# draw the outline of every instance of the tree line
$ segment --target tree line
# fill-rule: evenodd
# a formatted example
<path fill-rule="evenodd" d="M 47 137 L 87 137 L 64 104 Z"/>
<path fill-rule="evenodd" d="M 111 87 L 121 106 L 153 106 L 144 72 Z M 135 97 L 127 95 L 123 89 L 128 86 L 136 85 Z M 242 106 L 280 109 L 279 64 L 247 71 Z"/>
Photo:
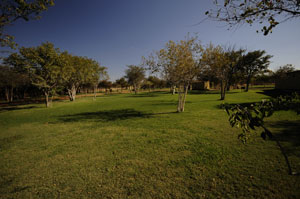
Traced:
<path fill-rule="evenodd" d="M 238 49 L 233 46 L 227 46 L 215 45 L 211 43 L 207 45 L 202 45 L 200 41 L 195 37 L 190 37 L 177 42 L 169 41 L 164 48 L 150 54 L 147 58 L 143 57 L 143 66 L 145 66 L 154 73 L 158 72 L 166 80 L 167 80 L 173 89 L 177 88 L 178 92 L 178 101 L 177 112 L 183 112 L 188 90 L 194 80 L 204 81 L 208 80 L 217 84 L 220 86 L 221 95 L 220 100 L 224 100 L 226 93 L 232 86 L 237 85 L 244 87 L 244 91 L 248 92 L 251 81 L 263 82 L 274 81 L 275 78 L 287 72 L 295 70 L 291 65 L 282 66 L 277 72 L 273 73 L 268 69 L 272 56 L 267 54 L 264 50 L 247 51 L 246 49 L 238 48 Z"/>
<path fill-rule="evenodd" d="M 271 57 L 263 50 L 248 51 L 241 48 L 237 49 L 233 46 L 225 46 L 209 44 L 204 46 L 196 37 L 191 37 L 177 42 L 169 41 L 164 48 L 150 54 L 147 58 L 143 56 L 141 65 L 129 65 L 125 71 L 125 76 L 113 82 L 108 80 L 107 68 L 101 65 L 95 60 L 85 57 L 72 55 L 66 51 L 62 52 L 52 44 L 48 42 L 41 44 L 40 46 L 27 48 L 21 47 L 18 52 L 11 54 L 3 60 L 1 67 L 0 88 L 1 94 L 9 103 L 16 99 L 24 99 L 26 94 L 30 97 L 37 97 L 42 93 L 45 97 L 46 106 L 50 107 L 52 99 L 55 94 L 68 95 L 70 101 L 75 101 L 77 92 L 84 88 L 93 89 L 95 98 L 98 87 L 108 90 L 112 88 L 132 89 L 136 94 L 140 88 L 145 89 L 165 88 L 170 87 L 174 95 L 176 90 L 178 94 L 178 101 L 177 112 L 183 112 L 187 93 L 193 82 L 198 81 L 209 81 L 220 86 L 221 100 L 225 100 L 226 92 L 233 86 L 240 85 L 245 85 L 244 89 L 247 93 L 251 81 L 262 83 L 274 82 L 274 79 L 294 70 L 293 65 L 287 65 L 280 68 L 274 73 L 268 69 Z M 146 70 L 150 70 L 153 74 L 158 73 L 160 78 L 155 75 L 151 75 L 146 78 Z"/>
<path fill-rule="evenodd" d="M 1 79 L 0 85 L 5 94 L 6 99 L 10 102 L 13 101 L 14 97 L 20 98 L 24 98 L 26 93 L 32 97 L 37 95 L 41 91 L 45 97 L 46 106 L 50 107 L 52 99 L 55 94 L 67 92 L 70 101 L 74 101 L 79 88 L 85 86 L 92 87 L 95 94 L 99 81 L 108 77 L 106 67 L 102 66 L 95 60 L 85 57 L 72 55 L 66 51 L 62 52 L 51 43 L 47 42 L 39 46 L 26 48 L 22 46 L 19 50 L 19 52 L 10 54 L 7 58 L 5 58 L 1 66 Z"/>

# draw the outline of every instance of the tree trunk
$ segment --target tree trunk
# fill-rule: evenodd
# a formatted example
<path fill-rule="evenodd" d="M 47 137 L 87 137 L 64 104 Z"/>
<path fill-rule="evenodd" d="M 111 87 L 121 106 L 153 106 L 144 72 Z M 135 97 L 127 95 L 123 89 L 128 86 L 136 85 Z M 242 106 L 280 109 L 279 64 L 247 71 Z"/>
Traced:
<path fill-rule="evenodd" d="M 184 109 L 186 98 L 187 93 L 188 89 L 188 85 L 186 85 L 183 87 L 183 90 L 181 90 L 182 88 L 179 87 L 178 90 L 178 101 L 177 112 L 184 112 Z"/>
<path fill-rule="evenodd" d="M 96 100 L 96 97 L 97 85 L 94 85 L 94 100 Z"/>
<path fill-rule="evenodd" d="M 229 81 L 226 87 L 226 91 L 230 91 L 231 83 L 230 81 Z"/>
<path fill-rule="evenodd" d="M 71 89 L 68 89 L 68 93 L 70 101 L 75 101 L 76 95 L 76 89 L 75 85 L 72 85 Z"/>
<path fill-rule="evenodd" d="M 182 94 L 180 90 L 178 90 L 178 101 L 177 112 L 181 112 L 181 110 L 182 104 L 181 106 L 182 102 Z"/>
<path fill-rule="evenodd" d="M 134 91 L 136 95 L 137 93 L 137 87 L 138 86 L 134 85 Z"/>
<path fill-rule="evenodd" d="M 176 86 L 172 86 L 172 95 L 174 95 L 176 91 Z"/>
<path fill-rule="evenodd" d="M 246 91 L 247 93 L 249 89 L 250 79 L 252 79 L 248 77 L 246 83 L 245 93 Z"/>
<path fill-rule="evenodd" d="M 10 89 L 10 102 L 13 102 L 13 92 L 14 88 L 12 86 Z"/>
<path fill-rule="evenodd" d="M 49 92 L 45 92 L 44 95 L 45 93 L 45 101 L 47 109 L 49 106 L 50 108 L 49 97 Z"/>
<path fill-rule="evenodd" d="M 9 88 L 7 87 L 5 87 L 5 93 L 6 101 L 9 102 L 10 102 L 9 92 Z"/>
<path fill-rule="evenodd" d="M 225 99 L 226 87 L 226 83 L 222 81 L 221 82 L 221 99 L 219 100 L 224 100 Z"/>
<path fill-rule="evenodd" d="M 181 104 L 181 112 L 184 112 L 184 110 L 186 99 L 188 89 L 189 85 L 185 86 L 184 89 L 183 102 Z"/>

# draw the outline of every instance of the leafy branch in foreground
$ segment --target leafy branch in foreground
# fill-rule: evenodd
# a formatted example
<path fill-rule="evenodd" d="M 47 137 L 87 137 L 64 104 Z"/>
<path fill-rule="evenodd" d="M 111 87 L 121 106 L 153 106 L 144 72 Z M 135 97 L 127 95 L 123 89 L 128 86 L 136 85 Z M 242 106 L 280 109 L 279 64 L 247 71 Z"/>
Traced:
<path fill-rule="evenodd" d="M 292 171 L 288 158 L 283 148 L 280 143 L 272 133 L 269 129 L 267 129 L 264 123 L 264 119 L 273 115 L 274 111 L 281 110 L 293 110 L 300 114 L 300 95 L 296 93 L 288 96 L 281 96 L 274 99 L 262 100 L 262 102 L 253 104 L 249 107 L 245 107 L 238 104 L 234 105 L 226 104 L 223 105 L 226 111 L 229 116 L 229 121 L 232 127 L 236 126 L 237 127 L 242 129 L 242 133 L 238 137 L 245 143 L 249 138 L 251 134 L 251 130 L 256 130 L 256 128 L 262 128 L 263 130 L 260 136 L 265 140 L 267 137 L 272 138 L 275 140 L 283 155 L 286 161 L 290 175 L 296 175 L 297 173 Z"/>
<path fill-rule="evenodd" d="M 281 23 L 289 20 L 296 19 L 300 17 L 300 0 L 246 0 L 242 1 L 238 0 L 214 0 L 215 8 L 210 10 L 205 13 L 209 18 L 213 19 L 227 23 L 231 27 L 246 23 L 250 25 L 257 23 L 262 24 L 261 32 L 265 35 L 271 33 L 274 28 Z"/>

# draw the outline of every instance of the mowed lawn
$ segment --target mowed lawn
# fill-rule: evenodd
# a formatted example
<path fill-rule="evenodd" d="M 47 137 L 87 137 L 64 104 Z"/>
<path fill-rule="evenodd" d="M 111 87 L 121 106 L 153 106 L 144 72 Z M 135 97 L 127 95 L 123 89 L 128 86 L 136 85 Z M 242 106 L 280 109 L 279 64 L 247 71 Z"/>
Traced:
<path fill-rule="evenodd" d="M 273 198 L 300 198 L 300 176 L 290 176 L 284 159 L 275 142 L 271 140 L 263 141 L 258 130 L 246 145 L 237 139 L 240 129 L 229 126 L 227 113 L 218 107 L 224 102 L 219 100 L 220 95 L 214 92 L 188 94 L 185 113 L 176 113 L 177 96 L 164 92 L 153 92 L 151 93 L 102 95 L 94 101 L 92 97 L 81 98 L 74 102 L 65 101 L 55 102 L 52 108 L 44 108 L 44 104 L 33 104 L 22 106 L 0 107 L 0 198 Z M 292 111 L 281 111 L 268 118 L 267 125 L 282 143 L 290 159 L 293 170 L 300 172 L 300 116 Z M 225 103 L 243 103 L 256 102 L 268 97 L 259 90 L 252 90 L 248 92 L 233 91 L 227 94 Z"/>

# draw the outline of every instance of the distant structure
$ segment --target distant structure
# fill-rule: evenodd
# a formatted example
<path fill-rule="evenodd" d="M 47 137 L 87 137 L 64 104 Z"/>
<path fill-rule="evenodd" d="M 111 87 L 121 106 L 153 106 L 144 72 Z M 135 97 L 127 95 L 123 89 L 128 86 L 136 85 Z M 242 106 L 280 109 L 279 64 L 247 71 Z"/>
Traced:
<path fill-rule="evenodd" d="M 192 86 L 192 90 L 209 90 L 210 88 L 210 81 L 196 81 L 198 82 L 193 82 L 191 88 Z"/>
<path fill-rule="evenodd" d="M 275 80 L 275 87 L 276 89 L 287 90 L 300 90 L 300 70 L 296 71 L 287 73 L 284 77 L 280 77 Z"/>

